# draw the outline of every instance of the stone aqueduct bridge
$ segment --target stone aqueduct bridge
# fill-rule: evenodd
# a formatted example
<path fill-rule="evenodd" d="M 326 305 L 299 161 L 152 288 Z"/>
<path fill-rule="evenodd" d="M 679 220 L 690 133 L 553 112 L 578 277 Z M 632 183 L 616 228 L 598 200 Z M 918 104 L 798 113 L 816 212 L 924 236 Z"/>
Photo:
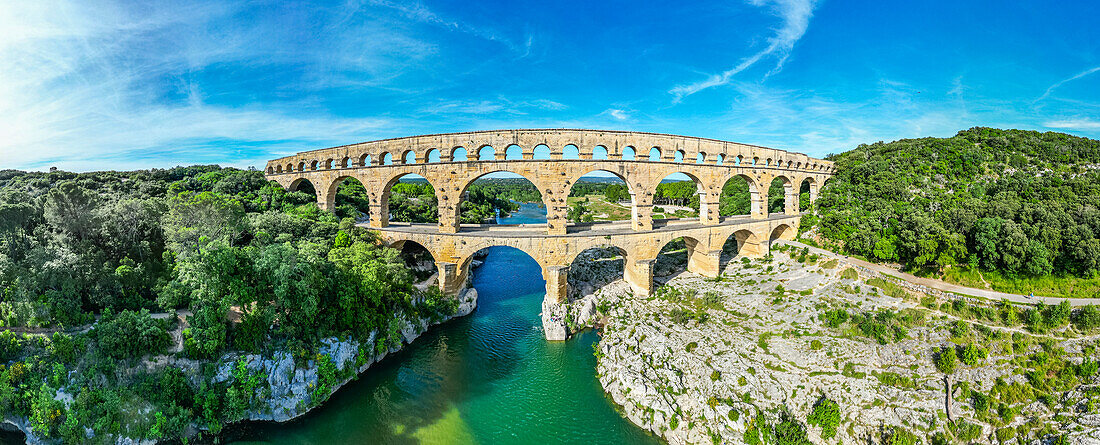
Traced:
<path fill-rule="evenodd" d="M 375 141 L 304 152 L 267 162 L 266 176 L 292 191 L 308 180 L 316 190 L 319 207 L 334 210 L 336 190 L 347 177 L 359 180 L 368 191 L 372 227 L 389 244 L 399 248 L 409 241 L 425 246 L 438 264 L 440 290 L 455 295 L 465 283 L 470 260 L 477 251 L 490 246 L 510 246 L 526 252 L 541 265 L 547 285 L 547 301 L 561 302 L 567 297 L 567 270 L 580 251 L 597 247 L 616 247 L 625 255 L 624 277 L 637 294 L 648 294 L 652 288 L 653 265 L 664 244 L 683 236 L 688 250 L 688 271 L 717 277 L 723 244 L 733 235 L 742 255 L 762 255 L 776 238 L 793 238 L 799 222 L 799 189 L 808 181 L 811 201 L 834 170 L 832 162 L 775 149 L 709 139 L 650 133 L 554 129 L 550 130 L 507 130 L 428 135 Z M 467 188 L 474 180 L 493 172 L 513 172 L 529 180 L 541 193 L 547 212 L 547 224 L 520 226 L 459 226 L 459 208 Z M 632 215 L 631 222 L 567 224 L 567 194 L 580 177 L 594 171 L 610 172 L 624 181 L 630 190 Z M 407 175 L 421 175 L 433 186 L 438 200 L 439 224 L 389 224 L 388 202 L 392 186 Z M 673 173 L 683 173 L 697 184 L 701 214 L 697 220 L 652 220 L 653 194 L 661 180 Z M 717 206 L 724 184 L 733 177 L 741 177 L 749 184 L 752 206 L 750 215 L 720 218 Z M 785 212 L 768 215 L 768 188 L 777 177 L 785 187 Z"/>

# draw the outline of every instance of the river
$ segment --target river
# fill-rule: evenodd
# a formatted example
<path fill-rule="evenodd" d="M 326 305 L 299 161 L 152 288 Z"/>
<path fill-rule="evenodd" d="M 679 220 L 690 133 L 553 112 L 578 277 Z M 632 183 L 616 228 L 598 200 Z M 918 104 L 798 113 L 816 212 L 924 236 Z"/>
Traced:
<path fill-rule="evenodd" d="M 539 265 L 524 253 L 511 248 L 493 247 L 483 265 L 473 271 L 473 284 L 479 293 L 479 308 L 471 315 L 434 327 L 411 345 L 370 368 L 356 381 L 349 383 L 313 412 L 286 424 L 261 424 L 248 427 L 243 440 L 234 443 L 307 444 L 355 443 L 428 444 L 530 444 L 571 443 L 600 444 L 658 444 L 659 440 L 624 419 L 603 391 L 595 375 L 596 362 L 592 347 L 600 337 L 592 331 L 582 333 L 565 342 L 546 343 L 539 328 L 544 286 Z M 534 204 L 523 204 L 520 210 L 498 222 L 508 224 L 545 222 L 545 210 Z"/>

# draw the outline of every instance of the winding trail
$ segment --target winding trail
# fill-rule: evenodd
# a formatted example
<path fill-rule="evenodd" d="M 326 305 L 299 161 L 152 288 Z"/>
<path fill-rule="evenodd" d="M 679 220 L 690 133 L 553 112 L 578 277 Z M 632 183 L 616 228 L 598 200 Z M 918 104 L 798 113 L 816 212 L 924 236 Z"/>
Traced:
<path fill-rule="evenodd" d="M 1100 304 L 1100 298 L 1080 298 L 1032 297 L 984 289 L 979 289 L 957 285 L 938 280 L 919 277 L 877 264 L 850 257 L 795 241 L 777 240 L 774 242 L 801 248 L 807 248 L 811 252 L 836 259 L 916 284 L 937 290 L 992 300 L 1004 300 L 1015 303 L 1026 304 L 1034 304 L 1039 302 L 1055 305 L 1068 300 L 1072 306 L 1084 306 L 1090 304 Z"/>

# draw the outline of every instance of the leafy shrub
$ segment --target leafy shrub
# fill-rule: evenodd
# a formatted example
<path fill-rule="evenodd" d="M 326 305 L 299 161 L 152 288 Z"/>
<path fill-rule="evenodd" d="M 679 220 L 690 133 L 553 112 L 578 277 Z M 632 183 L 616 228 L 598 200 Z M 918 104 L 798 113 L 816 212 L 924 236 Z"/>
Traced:
<path fill-rule="evenodd" d="M 1089 304 L 1075 311 L 1072 318 L 1074 326 L 1079 330 L 1085 332 L 1090 332 L 1100 327 L 1100 310 L 1095 305 Z"/>
<path fill-rule="evenodd" d="M 96 325 L 92 332 L 102 352 L 108 356 L 121 359 L 142 356 L 148 354 L 159 354 L 165 351 L 170 341 L 166 321 L 152 319 L 147 309 L 136 312 L 125 310 L 116 315 L 109 309 L 105 309 L 101 320 Z"/>
<path fill-rule="evenodd" d="M 971 367 L 976 367 L 986 358 L 987 353 L 984 349 L 977 347 L 974 343 L 969 343 L 964 347 L 962 347 L 958 355 L 961 362 Z"/>
<path fill-rule="evenodd" d="M 823 319 L 827 326 L 834 328 L 838 327 L 849 319 L 849 314 L 846 310 L 840 309 L 832 310 L 826 311 L 823 315 Z"/>
<path fill-rule="evenodd" d="M 933 360 L 936 368 L 941 372 L 948 375 L 953 374 L 957 365 L 957 355 L 956 357 L 955 347 L 945 346 L 940 348 L 939 352 L 934 354 Z"/>
<path fill-rule="evenodd" d="M 807 419 L 807 424 L 819 426 L 823 429 L 821 435 L 823 439 L 829 439 L 833 437 L 837 434 L 837 427 L 840 421 L 840 415 L 839 406 L 836 402 L 822 396 L 815 404 L 811 413 Z"/>
<path fill-rule="evenodd" d="M 823 344 L 820 340 L 816 339 L 815 339 L 810 342 L 810 348 L 813 350 L 820 350 L 824 348 Z"/>

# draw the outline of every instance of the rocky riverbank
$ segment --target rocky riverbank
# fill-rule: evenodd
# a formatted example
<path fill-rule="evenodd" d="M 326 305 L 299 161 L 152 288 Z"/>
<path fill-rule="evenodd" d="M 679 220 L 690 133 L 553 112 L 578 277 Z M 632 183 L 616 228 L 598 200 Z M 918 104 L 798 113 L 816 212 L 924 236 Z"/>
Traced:
<path fill-rule="evenodd" d="M 1097 334 L 1076 332 L 1064 317 L 1045 332 L 1032 332 L 1007 319 L 1034 316 L 1009 306 L 977 306 L 916 293 L 827 257 L 777 251 L 772 259 L 735 259 L 726 267 L 722 280 L 707 279 L 687 273 L 671 274 L 651 298 L 635 298 L 621 279 L 577 300 L 565 310 L 572 314 L 596 306 L 605 328 L 598 350 L 598 374 L 604 388 L 632 422 L 674 443 L 773 443 L 778 435 L 818 443 L 1012 443 L 1100 443 L 1100 389 L 1096 378 Z M 1049 308 L 1035 312 L 1037 317 L 1059 316 Z"/>
<path fill-rule="evenodd" d="M 379 341 L 380 332 L 374 332 L 362 342 L 353 339 L 325 338 L 316 355 L 306 360 L 296 359 L 290 351 L 279 351 L 272 354 L 226 354 L 217 361 L 216 372 L 210 380 L 215 383 L 248 380 L 246 386 L 252 393 L 252 400 L 236 422 L 255 421 L 285 422 L 300 417 L 319 405 L 333 393 L 390 354 L 401 350 L 435 325 L 470 314 L 477 306 L 478 292 L 471 287 L 463 290 L 458 297 L 459 304 L 454 314 L 436 319 L 424 318 L 398 320 L 400 342 Z M 165 366 L 180 367 L 196 387 L 205 379 L 202 368 L 206 362 L 170 356 L 152 357 L 142 365 L 148 370 Z M 59 441 L 43 441 L 32 429 L 27 418 L 8 418 L 3 420 L 5 428 L 18 430 L 26 434 L 26 444 L 51 444 Z M 122 444 L 154 444 L 156 440 L 138 440 L 122 437 L 107 441 Z M 215 432 L 192 425 L 189 433 L 192 437 Z M 73 402 L 73 397 L 59 391 L 56 399 L 68 404 Z"/>

